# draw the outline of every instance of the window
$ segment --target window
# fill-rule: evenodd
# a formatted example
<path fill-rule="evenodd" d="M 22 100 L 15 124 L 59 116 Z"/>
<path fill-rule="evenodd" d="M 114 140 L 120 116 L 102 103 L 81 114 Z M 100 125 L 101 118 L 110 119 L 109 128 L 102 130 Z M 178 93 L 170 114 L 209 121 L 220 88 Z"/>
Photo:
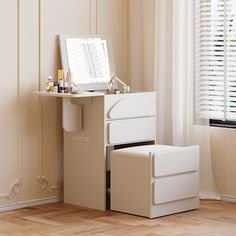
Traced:
<path fill-rule="evenodd" d="M 197 121 L 207 117 L 216 123 L 220 123 L 219 127 L 225 124 L 236 125 L 236 0 L 195 0 L 195 54 L 195 105 L 195 115 Z"/>

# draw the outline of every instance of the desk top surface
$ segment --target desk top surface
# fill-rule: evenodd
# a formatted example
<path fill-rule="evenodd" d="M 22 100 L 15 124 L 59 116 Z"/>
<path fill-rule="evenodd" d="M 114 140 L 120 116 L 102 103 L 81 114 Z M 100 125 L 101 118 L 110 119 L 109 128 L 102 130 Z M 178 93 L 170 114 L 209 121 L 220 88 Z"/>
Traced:
<path fill-rule="evenodd" d="M 47 92 L 43 91 L 36 91 L 38 92 L 33 92 L 34 94 L 42 96 L 58 97 L 67 98 L 65 97 L 70 98 L 74 98 L 89 97 L 93 97 L 104 96 L 104 93 L 94 92 L 82 92 L 78 94 L 64 93 Z"/>

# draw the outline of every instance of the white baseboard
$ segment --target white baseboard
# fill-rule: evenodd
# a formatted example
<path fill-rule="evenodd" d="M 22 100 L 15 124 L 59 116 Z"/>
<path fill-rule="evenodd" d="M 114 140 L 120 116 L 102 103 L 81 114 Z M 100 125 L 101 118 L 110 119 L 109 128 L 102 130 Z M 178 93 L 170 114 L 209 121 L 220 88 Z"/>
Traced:
<path fill-rule="evenodd" d="M 214 192 L 207 192 L 201 191 L 199 194 L 200 199 L 203 200 L 222 200 L 222 198 L 218 193 Z"/>
<path fill-rule="evenodd" d="M 52 198 L 39 199 L 27 201 L 17 203 L 6 205 L 4 205 L 0 206 L 0 212 L 8 211 L 13 210 L 29 207 L 40 205 L 52 203 L 60 202 L 64 199 L 61 197 L 50 197 Z"/>
<path fill-rule="evenodd" d="M 52 198 L 39 199 L 27 201 L 17 203 L 6 205 L 4 205 L 0 206 L 0 212 L 8 211 L 13 210 L 20 209 L 24 208 L 29 207 L 46 204 L 53 203 L 61 202 L 63 201 L 63 197 L 50 197 Z M 222 195 L 221 198 L 222 201 L 232 202 L 236 203 L 236 196 L 234 196 Z M 218 198 L 217 200 L 219 200 Z"/>
<path fill-rule="evenodd" d="M 222 195 L 221 197 L 223 201 L 232 202 L 236 203 L 236 196 L 234 196 Z"/>
<path fill-rule="evenodd" d="M 222 195 L 217 195 L 219 194 L 215 195 L 210 193 L 211 194 L 207 193 L 200 193 L 200 195 L 199 195 L 201 200 L 219 200 L 229 202 L 235 202 L 236 204 L 236 196 Z"/>

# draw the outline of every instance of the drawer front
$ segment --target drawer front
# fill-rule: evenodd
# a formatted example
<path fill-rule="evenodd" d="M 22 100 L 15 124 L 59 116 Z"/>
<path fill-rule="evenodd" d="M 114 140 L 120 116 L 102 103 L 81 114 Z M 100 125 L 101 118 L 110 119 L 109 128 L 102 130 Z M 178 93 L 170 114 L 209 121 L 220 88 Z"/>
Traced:
<path fill-rule="evenodd" d="M 107 135 L 108 133 L 107 142 L 109 144 L 118 144 L 135 142 L 142 141 L 151 140 L 155 140 L 155 118 L 153 117 L 147 117 L 149 118 L 130 119 L 126 120 L 114 121 L 109 122 L 108 124 Z"/>
<path fill-rule="evenodd" d="M 159 204 L 178 200 L 183 199 L 194 197 L 198 197 L 199 193 L 199 177 L 198 172 L 193 172 L 195 173 L 191 173 L 173 176 L 165 177 L 156 180 L 153 184 L 153 203 L 155 204 Z"/>
<path fill-rule="evenodd" d="M 112 95 L 107 95 L 105 98 L 105 107 L 106 119 L 123 119 L 140 117 L 151 116 L 155 116 L 156 114 L 156 102 L 155 93 L 153 92 L 148 92 L 144 93 L 132 93 L 128 94 Z"/>
<path fill-rule="evenodd" d="M 167 150 L 156 154 L 153 154 L 153 173 L 154 177 L 159 177 L 161 176 L 177 174 L 186 172 L 197 171 L 199 168 L 199 147 L 197 146 L 191 146 L 187 147 L 176 147 L 176 149 Z"/>

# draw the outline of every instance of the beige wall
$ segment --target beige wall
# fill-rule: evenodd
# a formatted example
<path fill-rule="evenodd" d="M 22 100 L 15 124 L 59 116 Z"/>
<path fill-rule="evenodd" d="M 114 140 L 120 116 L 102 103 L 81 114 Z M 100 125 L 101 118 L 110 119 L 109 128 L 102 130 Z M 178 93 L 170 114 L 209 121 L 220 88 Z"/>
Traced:
<path fill-rule="evenodd" d="M 128 80 L 127 74 L 128 34 L 127 30 L 128 8 L 128 0 L 10 0 L 0 1 L 0 27 L 1 31 L 0 58 L 1 65 L 0 69 L 2 85 L 0 105 L 1 114 L 0 119 L 0 148 L 1 152 L 0 159 L 0 209 L 10 205 L 47 199 L 56 200 L 62 196 L 63 174 L 62 168 L 63 162 L 62 152 L 63 148 L 63 141 L 61 123 L 61 100 L 56 98 L 40 98 L 31 92 L 44 88 L 48 75 L 56 76 L 56 72 L 60 65 L 57 35 L 62 33 L 67 34 L 88 34 L 103 33 L 112 34 L 118 75 L 124 80 Z M 38 177 L 41 177 L 42 183 L 38 183 Z"/>
<path fill-rule="evenodd" d="M 236 183 L 235 185 L 236 175 L 235 167 L 236 165 L 236 147 L 235 143 L 236 137 L 236 130 L 227 128 L 212 127 L 211 126 L 209 130 L 207 126 L 191 126 L 191 140 L 193 144 L 200 144 L 202 157 L 206 157 L 206 159 L 200 160 L 200 167 L 202 171 L 202 176 L 206 177 L 205 179 L 203 178 L 200 179 L 200 185 L 203 191 L 209 191 L 209 186 L 212 186 L 211 181 L 211 176 L 210 171 L 206 168 L 209 164 L 207 158 L 208 150 L 211 155 L 211 160 L 213 175 L 217 190 L 224 200 L 236 201 Z M 210 146 L 210 149 L 207 148 Z"/>
<path fill-rule="evenodd" d="M 213 172 L 215 179 L 217 188 L 220 193 L 227 198 L 228 197 L 234 197 L 234 200 L 236 200 L 236 129 L 215 128 L 211 128 L 210 136 L 212 160 L 213 168 Z"/>
<path fill-rule="evenodd" d="M 128 40 L 127 42 L 128 34 L 128 0 L 98 0 L 97 5 L 97 29 L 96 33 L 101 34 L 112 34 L 112 40 L 113 44 L 116 67 L 117 76 L 121 79 L 126 82 L 128 81 L 127 71 L 128 65 L 127 66 L 128 46 Z"/>
<path fill-rule="evenodd" d="M 128 68 L 129 82 L 132 88 L 136 91 L 154 91 L 154 56 L 155 16 L 155 0 L 129 0 L 129 53 Z"/>

